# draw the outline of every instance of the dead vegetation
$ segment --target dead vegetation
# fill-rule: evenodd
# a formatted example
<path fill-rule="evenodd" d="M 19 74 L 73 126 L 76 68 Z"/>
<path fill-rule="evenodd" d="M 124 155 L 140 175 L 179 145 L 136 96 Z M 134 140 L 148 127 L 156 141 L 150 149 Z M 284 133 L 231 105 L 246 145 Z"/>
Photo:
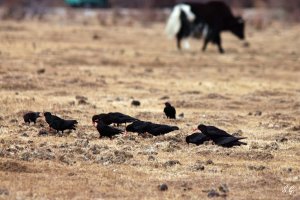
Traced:
<path fill-rule="evenodd" d="M 200 50 L 201 41 L 192 41 L 194 48 L 188 51 L 177 52 L 173 41 L 168 41 L 162 33 L 163 24 L 154 24 L 148 29 L 140 25 L 126 26 L 122 25 L 112 26 L 62 24 L 56 23 L 26 22 L 22 23 L 7 21 L 0 24 L 1 49 L 0 82 L 0 103 L 1 107 L 0 120 L 0 197 L 13 199 L 20 198 L 39 199 L 43 198 L 56 199 L 91 199 L 95 198 L 110 199 L 203 199 L 207 198 L 250 199 L 299 199 L 300 190 L 299 107 L 300 94 L 299 87 L 299 39 L 300 26 L 283 28 L 279 25 L 258 32 L 250 27 L 247 31 L 250 47 L 243 47 L 241 43 L 229 34 L 224 33 L 224 45 L 227 51 L 225 55 L 219 55 L 213 46 L 204 54 Z M 98 138 L 98 133 L 91 123 L 91 116 L 99 113 L 119 111 L 144 120 L 180 126 L 180 130 L 164 136 L 156 137 L 143 137 L 132 134 L 111 140 Z M 209 143 L 200 146 L 186 145 L 185 138 L 199 123 L 213 124 L 238 135 L 247 137 L 247 146 L 226 149 Z M 49 131 L 43 118 L 38 119 L 37 124 L 29 126 L 22 122 L 22 113 L 29 111 L 49 111 L 60 116 L 79 120 L 78 129 L 61 137 Z M 163 109 L 165 101 L 170 101 L 182 117 L 175 121 L 164 118 Z M 284 192 L 283 188 L 288 185 L 296 188 L 292 194 Z M 142 104 L 137 107 L 131 105 L 132 100 L 139 100 Z"/>

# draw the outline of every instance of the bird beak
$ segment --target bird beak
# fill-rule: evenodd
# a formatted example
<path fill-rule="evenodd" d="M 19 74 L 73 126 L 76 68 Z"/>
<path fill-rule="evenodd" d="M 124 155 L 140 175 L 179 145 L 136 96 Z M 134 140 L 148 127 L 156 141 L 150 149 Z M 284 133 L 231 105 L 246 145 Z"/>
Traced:
<path fill-rule="evenodd" d="M 193 129 L 193 131 L 198 131 L 198 128 L 194 128 L 196 129 Z"/>

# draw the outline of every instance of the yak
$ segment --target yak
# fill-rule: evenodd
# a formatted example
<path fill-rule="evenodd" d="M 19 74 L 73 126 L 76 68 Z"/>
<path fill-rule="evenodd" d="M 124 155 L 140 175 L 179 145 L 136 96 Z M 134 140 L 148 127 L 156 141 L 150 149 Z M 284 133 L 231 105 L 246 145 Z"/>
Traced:
<path fill-rule="evenodd" d="M 176 5 L 172 11 L 167 22 L 165 32 L 171 37 L 176 37 L 177 41 L 177 45 L 178 49 L 181 49 L 181 40 L 186 39 L 190 37 L 201 36 L 204 38 L 204 42 L 202 50 L 205 51 L 209 42 L 217 45 L 220 53 L 224 53 L 224 50 L 222 46 L 221 33 L 223 31 L 230 31 L 241 40 L 245 40 L 245 23 L 242 17 L 233 15 L 231 10 L 228 5 L 223 2 L 219 1 L 213 1 L 211 2 L 205 3 L 189 2 Z"/>

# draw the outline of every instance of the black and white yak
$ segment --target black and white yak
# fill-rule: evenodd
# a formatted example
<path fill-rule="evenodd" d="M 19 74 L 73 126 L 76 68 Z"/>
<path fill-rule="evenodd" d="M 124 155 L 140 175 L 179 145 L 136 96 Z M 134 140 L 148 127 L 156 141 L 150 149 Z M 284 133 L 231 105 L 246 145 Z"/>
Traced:
<path fill-rule="evenodd" d="M 204 39 L 204 44 L 202 50 L 205 51 L 208 43 L 211 42 L 217 45 L 220 53 L 224 53 L 224 49 L 222 47 L 221 35 L 220 35 L 222 31 L 230 31 L 241 40 L 245 39 L 244 33 L 245 21 L 240 17 L 235 17 L 232 13 L 229 7 L 224 2 L 216 1 L 205 3 L 187 3 L 179 4 L 174 7 L 170 16 L 167 22 L 166 28 L 166 32 L 169 37 L 176 37 L 177 41 L 177 48 L 181 50 L 181 40 L 186 39 L 190 37 L 196 37 L 198 38 L 202 36 Z M 190 46 L 186 43 L 185 47 L 187 48 Z"/>

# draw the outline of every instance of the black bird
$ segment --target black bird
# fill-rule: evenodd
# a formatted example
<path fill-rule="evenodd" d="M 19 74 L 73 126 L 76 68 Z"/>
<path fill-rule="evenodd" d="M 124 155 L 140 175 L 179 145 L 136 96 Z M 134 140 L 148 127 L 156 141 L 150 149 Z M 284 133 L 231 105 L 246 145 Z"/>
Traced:
<path fill-rule="evenodd" d="M 201 124 L 196 127 L 204 134 L 208 136 L 212 139 L 223 137 L 230 137 L 233 136 L 229 134 L 225 131 L 218 128 L 214 126 L 208 126 Z"/>
<path fill-rule="evenodd" d="M 66 130 L 76 130 L 76 124 L 78 124 L 77 120 L 66 120 L 54 115 L 53 115 L 49 112 L 45 112 L 44 115 L 47 123 L 49 124 L 50 128 L 52 128 L 56 130 L 57 132 L 62 131 L 62 133 Z"/>
<path fill-rule="evenodd" d="M 136 106 L 137 107 L 141 105 L 140 101 L 136 100 L 133 100 L 131 103 L 132 106 Z"/>
<path fill-rule="evenodd" d="M 198 127 L 198 128 L 201 132 L 212 140 L 216 144 L 225 147 L 230 147 L 234 146 L 247 145 L 247 143 L 241 142 L 239 140 L 247 138 L 245 137 L 236 137 L 227 133 L 227 132 L 216 127 L 212 126 L 208 126 L 201 124 Z"/>
<path fill-rule="evenodd" d="M 122 133 L 123 131 L 119 129 L 111 127 L 107 125 L 102 121 L 97 119 L 94 123 L 94 124 L 98 131 L 100 135 L 100 139 L 102 137 L 109 137 L 111 140 L 113 136 L 117 135 Z"/>
<path fill-rule="evenodd" d="M 247 145 L 247 143 L 245 143 L 238 140 L 244 139 L 247 137 L 237 137 L 231 136 L 233 137 L 222 137 L 215 140 L 214 142 L 218 145 L 225 147 L 230 147 L 243 145 Z"/>
<path fill-rule="evenodd" d="M 117 112 L 112 112 L 110 113 L 103 113 L 98 115 L 94 115 L 92 118 L 93 123 L 97 120 L 101 121 L 105 124 L 108 125 L 113 124 L 117 124 L 118 127 L 121 124 L 125 123 L 126 126 L 126 123 L 130 123 L 136 121 L 137 119 L 125 114 Z"/>
<path fill-rule="evenodd" d="M 157 124 L 154 124 L 154 126 L 151 126 L 147 132 L 155 136 L 162 135 L 163 135 L 170 132 L 177 130 L 178 130 L 180 129 L 176 126 L 172 126 L 160 124 L 159 123 L 157 127 Z"/>
<path fill-rule="evenodd" d="M 126 131 L 131 132 L 137 132 L 138 134 L 142 134 L 146 132 L 147 132 L 148 127 L 151 125 L 151 122 L 147 122 L 138 120 L 136 121 L 135 121 L 126 127 Z"/>
<path fill-rule="evenodd" d="M 169 102 L 166 102 L 165 105 L 164 112 L 167 117 L 168 118 L 172 119 L 176 119 L 176 109 L 172 106 L 171 105 Z"/>
<path fill-rule="evenodd" d="M 40 114 L 40 112 L 29 112 L 25 114 L 24 113 L 23 118 L 25 123 L 29 123 L 30 125 L 30 122 L 33 122 L 35 125 L 37 118 L 41 117 Z"/>
<path fill-rule="evenodd" d="M 206 141 L 208 141 L 211 139 L 202 133 L 198 132 L 197 132 L 195 133 L 194 133 L 186 137 L 186 141 L 189 145 L 189 143 L 196 144 L 197 146 L 202 144 Z"/>
<path fill-rule="evenodd" d="M 146 132 L 151 134 L 155 136 L 162 135 L 171 132 L 175 130 L 179 130 L 180 129 L 176 126 L 172 126 L 160 124 L 156 124 L 151 122 L 140 121 L 136 121 L 126 127 L 126 131 L 132 132 L 136 132 L 139 134 L 146 133 Z"/>

